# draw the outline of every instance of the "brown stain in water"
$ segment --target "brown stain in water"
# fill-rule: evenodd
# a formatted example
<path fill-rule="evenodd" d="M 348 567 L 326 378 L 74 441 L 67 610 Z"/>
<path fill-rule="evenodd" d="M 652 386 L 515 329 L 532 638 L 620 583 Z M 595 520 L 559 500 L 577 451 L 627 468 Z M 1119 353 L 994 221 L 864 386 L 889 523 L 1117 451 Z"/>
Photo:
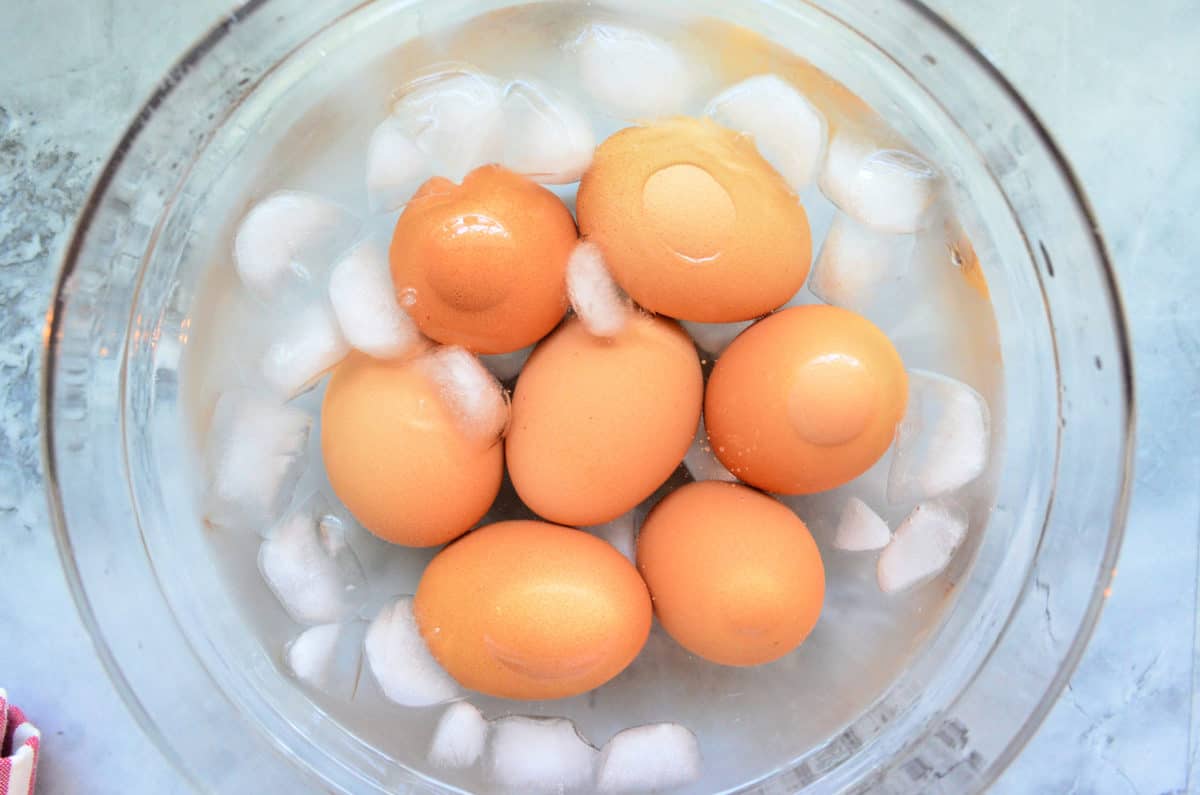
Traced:
<path fill-rule="evenodd" d="M 990 303 L 990 290 L 980 261 L 971 240 L 959 224 L 951 218 L 946 221 L 946 237 L 951 258 L 960 275 L 979 296 Z"/>

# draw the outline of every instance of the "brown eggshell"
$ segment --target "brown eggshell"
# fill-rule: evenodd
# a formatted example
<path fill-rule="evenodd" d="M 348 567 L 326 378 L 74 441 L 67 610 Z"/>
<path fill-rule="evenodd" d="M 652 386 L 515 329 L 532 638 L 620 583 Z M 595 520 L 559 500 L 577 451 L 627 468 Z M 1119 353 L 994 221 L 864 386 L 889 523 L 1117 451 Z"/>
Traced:
<path fill-rule="evenodd" d="M 572 318 L 536 348 L 516 382 L 506 451 L 510 477 L 520 497 L 531 509 L 548 520 L 578 526 L 600 524 L 620 516 L 651 495 L 681 463 L 698 425 L 704 383 L 695 347 L 675 322 L 636 314 L 622 332 L 612 339 L 594 338 L 577 318 Z"/>
<path fill-rule="evenodd" d="M 635 301 L 651 311 L 690 321 L 725 322 L 748 320 L 765 314 L 787 302 L 801 287 L 811 267 L 811 238 L 806 212 L 783 178 L 760 156 L 753 141 L 708 120 L 681 118 L 620 130 L 597 148 L 593 162 L 581 181 L 576 203 L 581 234 L 600 247 L 614 277 Z"/>
<path fill-rule="evenodd" d="M 649 514 L 638 535 L 637 564 L 651 593 L 656 613 L 665 630 L 686 649 L 717 664 L 749 666 L 773 661 L 800 645 L 816 625 L 823 603 L 825 583 L 823 564 L 817 546 L 802 520 L 773 498 L 741 485 L 714 481 L 687 484 L 666 497 Z"/>
<path fill-rule="evenodd" d="M 442 177 L 434 177 L 419 189 L 397 221 L 389 254 L 394 284 L 402 305 L 426 335 L 442 343 L 461 345 L 474 352 L 487 354 L 511 352 L 534 343 L 555 327 L 566 310 L 565 264 L 578 238 L 574 221 L 563 201 L 546 189 L 500 166 L 488 165 L 470 172 L 459 186 Z"/>
<path fill-rule="evenodd" d="M 337 496 L 364 527 L 387 541 L 408 546 L 421 547 L 440 545 L 462 534 L 483 517 L 499 492 L 503 471 L 503 448 L 498 439 L 482 440 L 465 432 L 420 360 L 378 360 L 356 351 L 335 368 L 324 397 L 321 416 L 321 449 L 329 480 Z"/>
<path fill-rule="evenodd" d="M 790 308 L 760 321 L 738 336 L 717 362 L 709 378 L 705 402 L 705 421 L 712 449 L 723 464 L 746 483 L 777 493 L 803 494 L 829 490 L 850 481 L 870 468 L 888 450 L 907 405 L 907 376 L 901 358 L 885 334 L 864 317 L 839 307 L 814 305 Z"/>
<path fill-rule="evenodd" d="M 648 636 L 651 620 L 650 598 L 635 568 L 607 542 L 582 531 L 536 521 L 510 521 L 489 525 L 470 533 L 438 554 L 425 570 L 415 597 L 414 612 L 423 636 L 435 658 L 464 687 L 497 697 L 530 700 L 562 698 L 592 690 L 613 678 L 637 656 Z"/>

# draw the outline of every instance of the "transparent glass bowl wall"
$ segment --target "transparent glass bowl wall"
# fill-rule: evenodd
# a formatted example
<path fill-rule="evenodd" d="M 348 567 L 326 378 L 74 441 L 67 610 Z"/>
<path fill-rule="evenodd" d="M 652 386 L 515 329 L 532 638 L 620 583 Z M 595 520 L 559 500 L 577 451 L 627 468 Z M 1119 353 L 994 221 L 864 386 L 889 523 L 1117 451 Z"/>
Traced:
<path fill-rule="evenodd" d="M 365 55 L 508 2 L 448 0 L 308 3 L 301 0 L 254 1 L 218 26 L 172 71 L 118 147 L 89 202 L 69 251 L 48 331 L 43 410 L 48 479 L 62 559 L 86 625 L 118 689 L 159 746 L 202 791 L 255 791 L 267 780 L 276 791 L 439 791 L 439 787 L 324 721 L 242 626 L 206 559 L 204 534 L 192 512 L 196 468 L 180 413 L 180 360 L 189 340 L 193 307 L 209 269 L 229 265 L 196 253 L 246 208 L 233 201 L 258 174 L 257 130 L 286 120 L 289 96 L 322 90 L 359 67 Z M 1064 685 L 1094 624 L 1119 543 L 1128 477 L 1132 412 L 1128 352 L 1115 286 L 1087 207 L 1063 162 L 1025 106 L 970 47 L 917 4 L 839 0 L 726 4 L 709 0 L 687 4 L 690 13 L 724 17 L 797 49 L 857 93 L 947 170 L 959 195 L 959 212 L 987 274 L 999 326 L 1005 378 L 1001 479 L 991 520 L 943 624 L 883 698 L 835 738 L 747 789 L 764 792 L 825 791 L 965 792 L 984 788 L 1019 750 Z"/>

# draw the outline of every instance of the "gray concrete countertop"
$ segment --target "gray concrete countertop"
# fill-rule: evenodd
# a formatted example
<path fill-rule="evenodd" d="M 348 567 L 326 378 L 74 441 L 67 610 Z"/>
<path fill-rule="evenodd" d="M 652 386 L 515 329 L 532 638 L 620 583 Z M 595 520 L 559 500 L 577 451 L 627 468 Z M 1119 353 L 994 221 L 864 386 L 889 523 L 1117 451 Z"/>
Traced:
<path fill-rule="evenodd" d="M 1133 331 L 1139 404 L 1138 470 L 1129 524 L 1114 591 L 1084 660 L 1042 729 L 996 788 L 1002 793 L 1200 793 L 1200 717 L 1197 624 L 1198 528 L 1200 524 L 1200 274 L 1193 261 L 1200 243 L 1200 8 L 1196 0 L 1053 0 L 1011 0 L 1005 3 L 936 0 L 931 4 L 965 32 L 1026 96 L 1074 163 L 1093 202 L 1118 267 Z M 182 791 L 183 785 L 125 711 L 103 672 L 68 594 L 43 504 L 35 417 L 41 326 L 62 245 L 91 179 L 135 110 L 172 60 L 233 3 L 223 0 L 164 3 L 147 0 L 41 0 L 8 4 L 0 13 L 0 416 L 0 560 L 6 577 L 0 611 L 0 682 L 45 732 L 39 792 L 139 795 Z"/>

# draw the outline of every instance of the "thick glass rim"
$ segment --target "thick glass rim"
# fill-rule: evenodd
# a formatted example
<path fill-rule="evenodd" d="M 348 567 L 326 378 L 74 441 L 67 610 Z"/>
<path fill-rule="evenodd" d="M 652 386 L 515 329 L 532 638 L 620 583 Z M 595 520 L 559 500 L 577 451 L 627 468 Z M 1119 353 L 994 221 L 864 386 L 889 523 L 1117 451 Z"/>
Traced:
<path fill-rule="evenodd" d="M 77 611 L 109 679 L 137 723 L 174 768 L 197 791 L 205 790 L 165 736 L 135 691 L 102 632 L 73 552 L 60 486 L 54 446 L 53 400 L 56 390 L 55 369 L 68 281 L 77 269 L 83 244 L 100 208 L 101 201 L 150 119 L 199 62 L 241 23 L 271 5 L 273 0 L 249 0 L 216 23 L 176 62 L 140 108 L 101 169 L 76 220 L 55 279 L 53 295 L 43 326 L 38 418 L 44 481 L 51 523 L 62 568 Z M 1080 217 L 1085 221 L 1101 277 L 1120 358 L 1121 400 L 1115 411 L 1121 431 L 1121 476 L 1107 533 L 1107 542 L 1083 616 L 1054 676 L 1046 683 L 1043 693 L 1015 735 L 989 765 L 981 780 L 989 787 L 1012 762 L 1041 725 L 1074 672 L 1095 630 L 1123 539 L 1132 484 L 1136 409 L 1131 346 L 1126 315 L 1112 260 L 1091 205 L 1074 170 L 1038 116 L 998 68 L 949 22 L 918 0 L 901 0 L 901 4 L 975 65 L 983 78 L 993 83 L 1032 132 L 1056 174 L 1063 181 Z M 1008 621 L 997 634 L 993 649 L 1008 632 Z M 979 665 L 986 665 L 990 652 Z"/>

